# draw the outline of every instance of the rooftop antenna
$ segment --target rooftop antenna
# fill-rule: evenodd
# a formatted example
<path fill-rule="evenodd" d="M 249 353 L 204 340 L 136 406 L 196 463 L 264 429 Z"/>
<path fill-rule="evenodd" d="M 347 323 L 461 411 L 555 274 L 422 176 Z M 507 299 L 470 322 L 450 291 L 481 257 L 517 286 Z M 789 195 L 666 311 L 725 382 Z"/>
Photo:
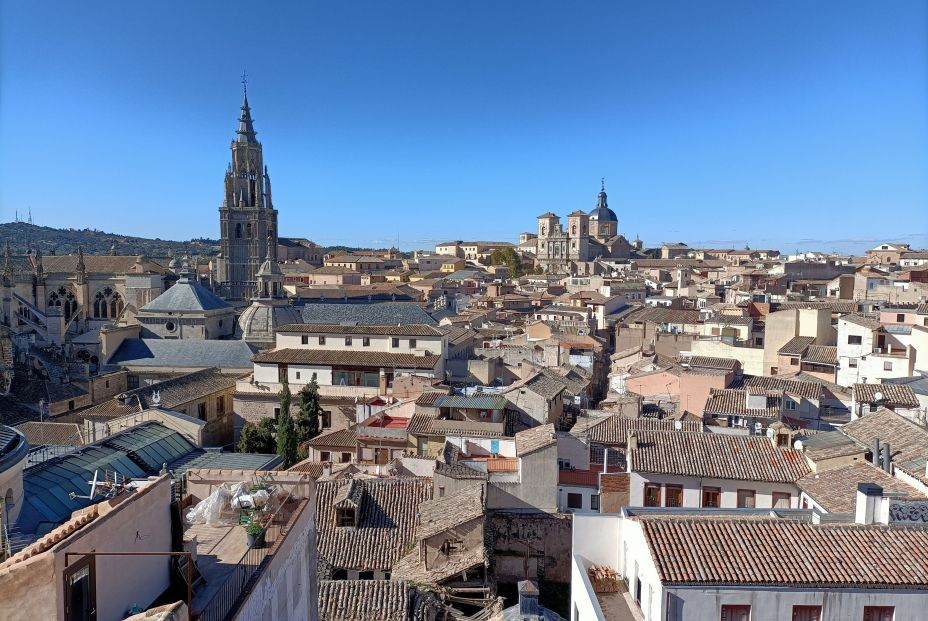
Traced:
<path fill-rule="evenodd" d="M 161 401 L 160 390 L 154 390 L 152 394 L 152 401 L 153 403 L 156 407 L 160 406 Z"/>

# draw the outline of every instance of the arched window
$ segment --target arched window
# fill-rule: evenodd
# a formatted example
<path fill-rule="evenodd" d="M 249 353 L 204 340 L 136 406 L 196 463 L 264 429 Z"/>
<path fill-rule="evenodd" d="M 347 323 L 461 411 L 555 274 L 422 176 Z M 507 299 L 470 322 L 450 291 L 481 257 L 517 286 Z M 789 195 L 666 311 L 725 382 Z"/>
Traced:
<path fill-rule="evenodd" d="M 106 287 L 96 293 L 93 300 L 93 317 L 96 319 L 114 319 L 119 316 L 124 306 L 124 303 L 118 293 L 114 291 L 111 287 Z"/>
<path fill-rule="evenodd" d="M 577 232 L 577 228 L 576 224 L 572 226 L 572 235 L 576 236 Z"/>
<path fill-rule="evenodd" d="M 541 229 L 541 234 L 542 236 L 546 235 L 546 228 L 543 226 Z"/>
<path fill-rule="evenodd" d="M 61 309 L 62 304 L 62 300 L 57 291 L 52 291 L 48 297 L 48 302 L 47 306 L 49 310 Z"/>

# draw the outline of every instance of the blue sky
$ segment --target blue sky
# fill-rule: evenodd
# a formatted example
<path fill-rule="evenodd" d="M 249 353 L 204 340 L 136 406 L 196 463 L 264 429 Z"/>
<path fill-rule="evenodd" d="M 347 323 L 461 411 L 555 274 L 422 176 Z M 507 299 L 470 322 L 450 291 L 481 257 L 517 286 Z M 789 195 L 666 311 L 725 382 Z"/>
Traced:
<path fill-rule="evenodd" d="M 884 237 L 928 247 L 928 5 L 920 0 L 881 2 L 411 2 L 279 3 L 231 2 L 141 3 L 128 2 L 50 3 L 1 1 L 0 30 L 0 215 L 6 222 L 31 207 L 36 223 L 178 239 L 216 237 L 224 171 L 241 101 L 240 73 L 246 69 L 255 122 L 271 174 L 282 235 L 307 236 L 324 244 L 427 246 L 444 239 L 515 239 L 542 212 L 593 208 L 600 178 L 605 176 L 610 205 L 618 214 L 620 232 L 653 244 L 676 239 L 702 245 L 858 250 Z"/>

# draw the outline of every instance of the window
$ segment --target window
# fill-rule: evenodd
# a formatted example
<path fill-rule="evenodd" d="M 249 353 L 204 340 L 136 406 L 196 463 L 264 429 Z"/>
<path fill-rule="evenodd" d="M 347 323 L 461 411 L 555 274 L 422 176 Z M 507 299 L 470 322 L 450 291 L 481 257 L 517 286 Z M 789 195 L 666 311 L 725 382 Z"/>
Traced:
<path fill-rule="evenodd" d="M 791 411 L 795 411 L 797 408 L 797 403 L 791 399 L 786 399 L 785 401 L 786 409 Z"/>
<path fill-rule="evenodd" d="M 353 527 L 356 525 L 355 518 L 355 508 L 341 508 L 336 511 L 337 526 L 342 527 Z"/>
<path fill-rule="evenodd" d="M 295 379 L 299 380 L 300 378 L 301 380 L 301 373 L 300 371 L 296 371 L 295 374 Z"/>
<path fill-rule="evenodd" d="M 717 487 L 702 487 L 702 508 L 720 508 L 721 489 Z"/>
<path fill-rule="evenodd" d="M 792 621 L 821 621 L 822 607 L 813 605 L 794 605 L 792 609 Z"/>
<path fill-rule="evenodd" d="M 799 359 L 797 358 L 790 358 L 790 365 L 793 366 L 797 366 L 799 363 Z"/>
<path fill-rule="evenodd" d="M 894 606 L 865 606 L 864 609 L 863 621 L 893 621 L 894 617 Z"/>
<path fill-rule="evenodd" d="M 217 396 L 215 402 L 217 414 L 225 414 L 225 400 L 223 396 Z"/>
<path fill-rule="evenodd" d="M 854 358 L 850 358 L 849 360 L 848 358 L 848 364 L 849 368 L 857 368 L 858 366 L 858 359 Z"/>
<path fill-rule="evenodd" d="M 287 382 L 288 374 L 288 364 L 278 364 L 278 380 L 281 384 Z"/>
<path fill-rule="evenodd" d="M 352 337 L 348 336 L 346 336 L 344 340 L 345 347 L 346 346 L 351 346 L 352 344 Z"/>
<path fill-rule="evenodd" d="M 331 412 L 324 410 L 322 410 L 320 416 L 320 425 L 322 429 L 327 429 L 331 427 Z"/>
<path fill-rule="evenodd" d="M 905 321 L 905 314 L 901 313 L 900 313 L 896 315 L 896 322 L 899 323 L 904 323 Z"/>
<path fill-rule="evenodd" d="M 358 574 L 358 580 L 374 580 L 374 571 L 360 571 Z"/>
<path fill-rule="evenodd" d="M 347 452 L 343 452 L 342 454 L 341 452 L 341 463 L 349 463 L 351 460 L 351 453 Z"/>
<path fill-rule="evenodd" d="M 308 335 L 301 335 L 301 344 L 304 345 L 308 345 L 309 337 Z"/>
<path fill-rule="evenodd" d="M 321 345 L 325 345 L 326 343 L 326 338 L 324 335 L 320 335 L 319 337 L 318 335 L 318 344 Z"/>
<path fill-rule="evenodd" d="M 862 344 L 862 335 L 848 335 L 847 343 L 853 345 L 858 345 Z"/>
<path fill-rule="evenodd" d="M 745 490 L 739 489 L 737 492 L 737 508 L 755 508 L 755 490 Z"/>
<path fill-rule="evenodd" d="M 722 605 L 720 621 L 750 621 L 751 605 Z"/>
<path fill-rule="evenodd" d="M 453 541 L 451 540 L 445 540 L 441 547 L 441 551 L 447 556 L 460 555 L 464 550 L 464 546 L 462 541 L 458 540 Z"/>
<path fill-rule="evenodd" d="M 332 454 L 328 451 L 321 451 L 320 454 L 320 460 L 325 462 L 326 461 L 330 461 L 331 455 Z"/>
<path fill-rule="evenodd" d="M 445 495 L 445 486 L 439 486 L 438 489 L 439 495 L 438 493 L 439 498 L 443 498 Z"/>
<path fill-rule="evenodd" d="M 411 349 L 415 349 L 416 347 L 416 339 L 409 339 L 409 348 Z"/>
<path fill-rule="evenodd" d="M 644 506 L 649 507 L 661 507 L 661 486 L 657 484 L 651 484 L 649 483 L 644 485 Z"/>
<path fill-rule="evenodd" d="M 106 380 L 105 383 L 105 387 L 107 388 L 111 387 L 110 386 L 109 380 Z"/>
<path fill-rule="evenodd" d="M 892 361 L 884 361 L 883 366 L 883 370 L 886 371 L 892 371 L 893 369 L 893 365 Z"/>
<path fill-rule="evenodd" d="M 201 420 L 207 420 L 207 406 L 205 402 L 197 404 L 198 418 Z"/>
<path fill-rule="evenodd" d="M 280 412 L 280 408 L 279 407 L 275 407 L 273 411 L 274 413 L 274 417 L 275 421 L 279 419 Z"/>
<path fill-rule="evenodd" d="M 567 507 L 570 509 L 583 509 L 582 494 L 578 493 L 567 493 Z"/>
<path fill-rule="evenodd" d="M 370 338 L 368 337 L 363 337 L 362 342 L 362 346 L 365 347 L 369 347 L 370 345 Z"/>
<path fill-rule="evenodd" d="M 600 507 L 600 494 L 592 494 L 591 497 L 591 504 L 590 508 L 595 511 L 599 511 Z"/>
<path fill-rule="evenodd" d="M 870 412 L 874 412 L 878 411 L 879 407 L 878 403 L 871 403 L 869 406 L 869 410 Z"/>
<path fill-rule="evenodd" d="M 95 561 L 93 556 L 84 556 L 83 558 L 65 569 L 64 579 L 65 587 L 65 618 L 74 621 L 91 621 L 97 618 L 96 609 Z"/>
<path fill-rule="evenodd" d="M 391 340 L 391 345 L 394 349 L 399 347 L 400 339 L 394 336 Z"/>
<path fill-rule="evenodd" d="M 665 485 L 665 492 L 664 507 L 683 507 L 683 488 L 679 485 Z"/>
<path fill-rule="evenodd" d="M 791 498 L 791 494 L 784 492 L 773 492 L 772 497 L 773 508 L 790 508 Z"/>
<path fill-rule="evenodd" d="M 73 400 L 69 400 L 68 403 L 68 410 L 74 410 L 75 406 L 75 401 Z"/>

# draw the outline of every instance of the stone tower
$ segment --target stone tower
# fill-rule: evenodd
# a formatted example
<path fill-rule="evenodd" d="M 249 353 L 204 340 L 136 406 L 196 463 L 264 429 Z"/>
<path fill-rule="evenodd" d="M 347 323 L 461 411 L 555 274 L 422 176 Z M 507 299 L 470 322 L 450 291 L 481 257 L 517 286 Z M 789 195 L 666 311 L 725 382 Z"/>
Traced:
<path fill-rule="evenodd" d="M 247 97 L 246 85 L 236 137 L 231 143 L 232 159 L 226 171 L 224 200 L 220 208 L 220 255 L 217 259 L 217 276 L 220 292 L 231 299 L 245 299 L 251 297 L 257 283 L 256 275 L 265 257 L 277 260 L 277 212 L 272 203 L 270 178 L 263 162 L 262 144 L 257 141 Z"/>

